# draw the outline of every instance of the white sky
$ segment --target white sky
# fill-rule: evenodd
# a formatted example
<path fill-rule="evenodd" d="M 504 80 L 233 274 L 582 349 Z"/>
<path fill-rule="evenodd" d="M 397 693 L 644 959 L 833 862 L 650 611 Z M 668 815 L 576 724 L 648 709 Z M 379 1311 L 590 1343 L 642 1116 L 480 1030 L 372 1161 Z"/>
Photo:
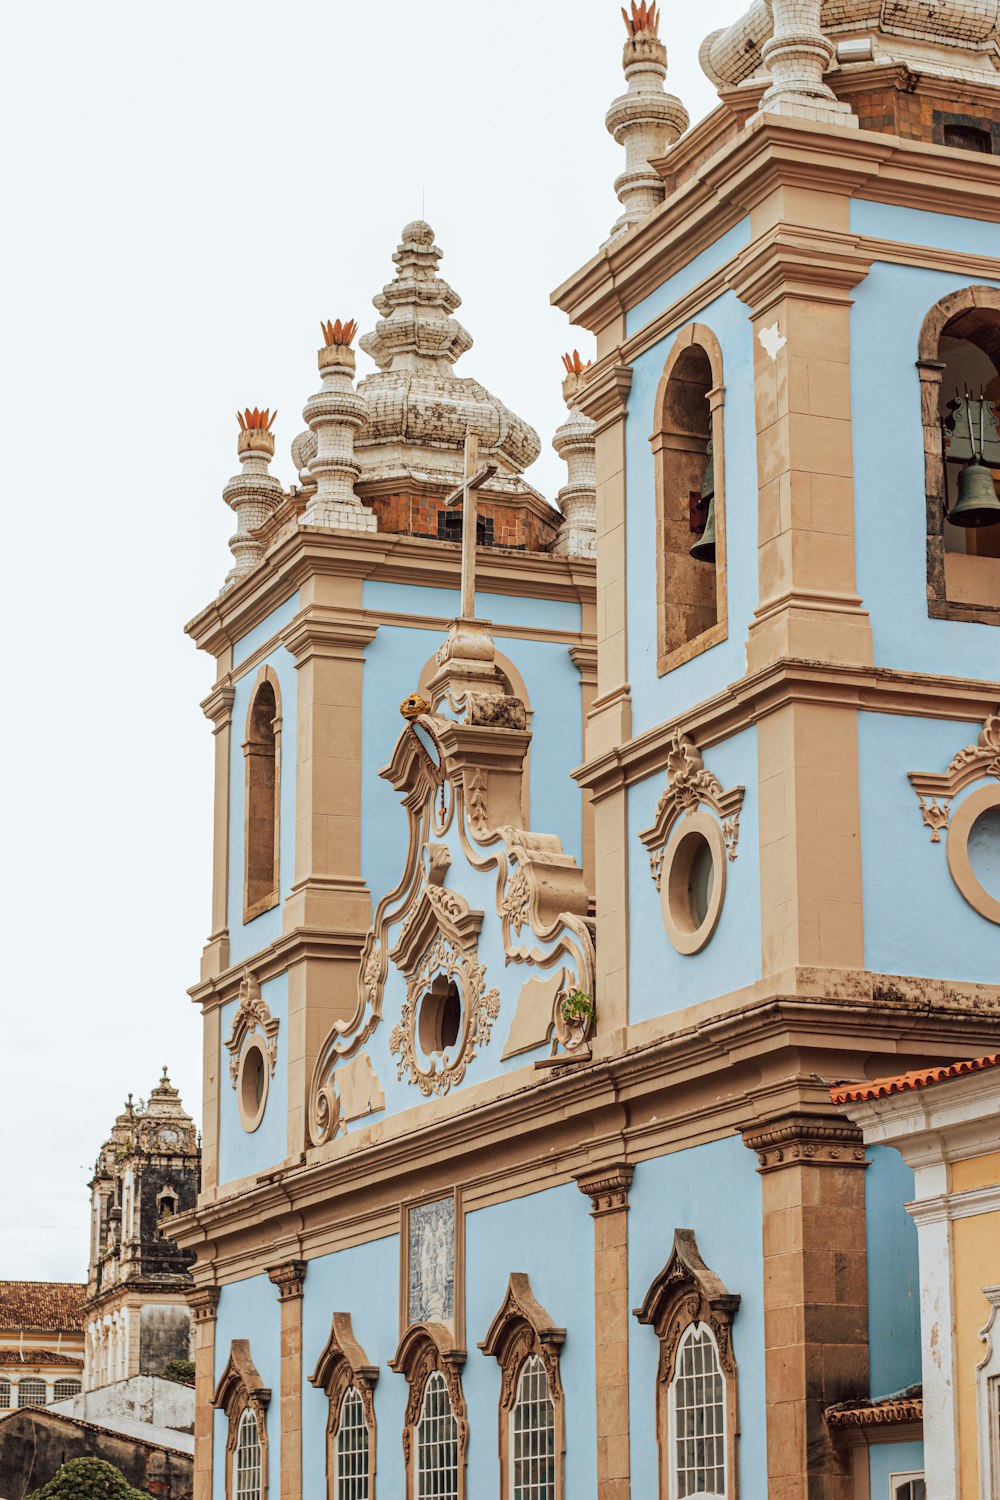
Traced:
<path fill-rule="evenodd" d="M 458 314 L 476 342 L 460 364 L 539 430 L 544 448 L 531 482 L 552 497 L 566 473 L 548 444 L 562 417 L 560 353 L 576 345 L 590 358 L 593 340 L 548 305 L 549 292 L 595 251 L 619 211 L 611 185 L 625 158 L 604 130 L 604 111 L 623 86 L 620 61 L 624 30 L 616 0 L 468 5 L 449 0 L 284 0 L 145 5 L 56 0 L 7 9 L 0 106 L 7 211 L 2 239 L 0 350 L 7 571 L 2 589 L 8 711 L 2 917 L 7 979 L 0 1037 L 0 1278 L 77 1279 L 86 1275 L 89 1171 L 127 1092 L 147 1096 L 165 1062 L 192 1113 L 200 1106 L 200 1023 L 187 991 L 209 926 L 211 732 L 197 705 L 212 683 L 212 663 L 182 635 L 182 624 L 216 594 L 228 567 L 233 518 L 220 491 L 236 467 L 236 406 L 278 407 L 276 474 L 294 480 L 288 449 L 314 388 L 320 318 L 356 316 L 367 332 L 403 224 L 425 212 L 445 253 L 442 271 L 464 299 Z M 663 16 L 672 88 L 697 120 L 717 101 L 696 60 L 701 37 L 739 14 L 740 0 L 710 0 Z"/>

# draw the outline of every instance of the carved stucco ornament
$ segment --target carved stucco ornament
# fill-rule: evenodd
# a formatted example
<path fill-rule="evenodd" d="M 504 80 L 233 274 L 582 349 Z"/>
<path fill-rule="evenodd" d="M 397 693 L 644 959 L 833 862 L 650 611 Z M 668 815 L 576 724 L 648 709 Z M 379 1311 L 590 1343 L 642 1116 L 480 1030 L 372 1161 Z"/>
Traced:
<path fill-rule="evenodd" d="M 908 772 L 908 777 L 917 795 L 923 823 L 931 829 L 931 842 L 939 843 L 942 830 L 947 830 L 950 820 L 952 799 L 974 781 L 990 777 L 1000 780 L 1000 710 L 986 718 L 975 745 L 966 746 L 954 756 L 944 773 Z"/>
<path fill-rule="evenodd" d="M 359 1050 L 381 1020 L 390 964 L 406 976 L 406 996 L 389 1042 L 401 1072 L 425 1094 L 442 1093 L 461 1080 L 479 1049 L 487 1044 L 499 1012 L 500 994 L 490 986 L 476 947 L 486 914 L 472 911 L 465 896 L 445 883 L 453 855 L 442 840 L 451 832 L 470 867 L 477 872 L 495 872 L 495 909 L 489 920 L 500 919 L 506 965 L 521 964 L 542 975 L 561 971 L 564 981 L 553 998 L 553 1054 L 585 1057 L 594 1015 L 564 1020 L 561 1001 L 574 989 L 592 996 L 595 989 L 594 935 L 583 873 L 555 837 L 520 828 L 523 767 L 531 737 L 524 702 L 496 686 L 499 681 L 489 650 L 466 658 L 458 632 L 433 689 L 436 701 L 461 717 L 435 711 L 410 717 L 382 774 L 399 792 L 409 825 L 401 880 L 379 901 L 361 953 L 355 1014 L 334 1026 L 320 1050 L 310 1090 L 309 1137 L 319 1146 L 337 1130 L 339 1105 L 333 1077 L 338 1066 Z M 417 1013 L 430 985 L 441 975 L 454 982 L 462 997 L 462 1022 L 458 1041 L 426 1064 L 416 1051 Z M 481 622 L 459 622 L 477 639 Z"/>
<path fill-rule="evenodd" d="M 270 1075 L 274 1076 L 277 1057 L 277 1036 L 280 1024 L 279 1019 L 271 1015 L 269 1008 L 261 993 L 259 982 L 248 968 L 244 973 L 239 995 L 239 1004 L 233 1020 L 232 1030 L 224 1045 L 230 1053 L 229 1072 L 233 1089 L 237 1087 L 241 1054 L 245 1040 L 257 1030 L 262 1034 L 264 1049 L 268 1060 Z"/>
<path fill-rule="evenodd" d="M 701 753 L 690 737 L 676 729 L 668 743 L 667 764 L 668 783 L 658 800 L 655 822 L 638 835 L 649 853 L 651 875 L 656 888 L 660 889 L 664 853 L 675 825 L 680 818 L 704 804 L 716 814 L 720 821 L 728 859 L 736 860 L 739 832 L 739 819 L 746 788 L 740 785 L 725 791 L 719 779 L 705 767 Z"/>

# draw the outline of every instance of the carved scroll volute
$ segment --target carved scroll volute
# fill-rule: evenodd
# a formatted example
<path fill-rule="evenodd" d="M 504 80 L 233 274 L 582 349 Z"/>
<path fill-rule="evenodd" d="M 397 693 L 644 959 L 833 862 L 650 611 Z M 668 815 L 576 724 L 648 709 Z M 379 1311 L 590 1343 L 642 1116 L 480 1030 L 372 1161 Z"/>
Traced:
<path fill-rule="evenodd" d="M 501 832 L 511 857 L 523 873 L 528 897 L 527 909 L 531 927 L 538 937 L 545 939 L 564 923 L 566 914 L 584 917 L 588 914 L 589 900 L 583 873 L 573 857 L 565 852 L 558 836 L 502 827 Z"/>

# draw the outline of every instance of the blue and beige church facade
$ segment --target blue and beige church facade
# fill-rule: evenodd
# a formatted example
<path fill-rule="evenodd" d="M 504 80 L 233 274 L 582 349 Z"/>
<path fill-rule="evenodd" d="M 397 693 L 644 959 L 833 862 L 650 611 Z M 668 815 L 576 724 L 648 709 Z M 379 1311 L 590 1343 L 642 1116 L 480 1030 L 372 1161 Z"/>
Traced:
<path fill-rule="evenodd" d="M 1000 13 L 994 0 L 870 7 L 861 0 L 759 0 L 700 51 L 720 105 L 694 127 L 667 85 L 658 13 L 644 2 L 626 13 L 625 90 L 607 116 L 625 155 L 611 237 L 553 295 L 569 320 L 593 337 L 592 360 L 566 356 L 566 420 L 553 439 L 569 470 L 555 509 L 526 479 L 539 436 L 458 364 L 472 347 L 428 224 L 407 224 L 363 348 L 374 367 L 357 379 L 353 322 L 327 322 L 289 489 L 269 472 L 276 442 L 269 411 L 240 415 L 239 471 L 223 492 L 237 519 L 226 586 L 187 628 L 218 665 L 206 708 L 216 745 L 213 916 L 194 998 L 204 1016 L 203 1180 L 199 1201 L 171 1230 L 195 1260 L 196 1500 L 684 1500 L 979 1500 L 930 1476 L 921 1391 L 934 1350 L 922 1311 L 913 1168 L 886 1134 L 870 1143 L 836 1086 L 1000 1053 L 1000 432 Z"/>

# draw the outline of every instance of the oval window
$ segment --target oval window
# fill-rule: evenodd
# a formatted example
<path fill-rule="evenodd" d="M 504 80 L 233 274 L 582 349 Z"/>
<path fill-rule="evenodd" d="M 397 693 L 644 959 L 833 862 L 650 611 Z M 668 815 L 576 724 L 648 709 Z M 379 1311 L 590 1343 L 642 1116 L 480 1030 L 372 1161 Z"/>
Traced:
<path fill-rule="evenodd" d="M 269 1067 L 262 1043 L 254 1036 L 244 1046 L 241 1058 L 237 1086 L 237 1096 L 240 1119 L 244 1129 L 249 1132 L 255 1131 L 260 1125 L 266 1105 L 269 1079 Z"/>
<path fill-rule="evenodd" d="M 680 953 L 689 954 L 697 952 L 708 943 L 718 922 L 725 892 L 726 874 L 725 842 L 718 822 L 706 813 L 699 811 L 685 815 L 664 855 L 660 883 L 661 911 L 665 929 L 672 944 Z"/>

